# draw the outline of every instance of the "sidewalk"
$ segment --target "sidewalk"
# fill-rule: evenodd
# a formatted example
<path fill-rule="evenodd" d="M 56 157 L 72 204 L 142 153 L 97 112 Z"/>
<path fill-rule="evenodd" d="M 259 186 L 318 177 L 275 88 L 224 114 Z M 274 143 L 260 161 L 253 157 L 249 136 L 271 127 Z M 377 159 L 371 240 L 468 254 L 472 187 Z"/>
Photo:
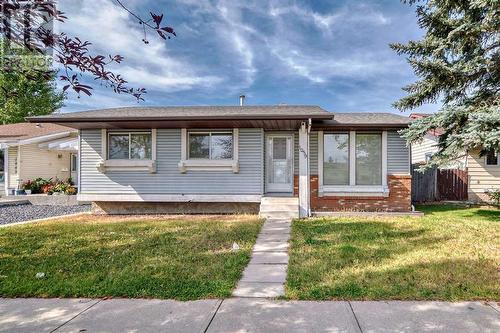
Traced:
<path fill-rule="evenodd" d="M 105 300 L 73 299 L 0 299 L 0 332 L 170 332 L 366 332 L 500 332 L 500 309 L 496 303 L 467 302 L 456 303 L 438 302 L 342 302 L 284 301 L 263 299 L 231 298 L 222 300 L 205 300 L 186 302 L 166 300 L 141 300 L 117 299 Z"/>

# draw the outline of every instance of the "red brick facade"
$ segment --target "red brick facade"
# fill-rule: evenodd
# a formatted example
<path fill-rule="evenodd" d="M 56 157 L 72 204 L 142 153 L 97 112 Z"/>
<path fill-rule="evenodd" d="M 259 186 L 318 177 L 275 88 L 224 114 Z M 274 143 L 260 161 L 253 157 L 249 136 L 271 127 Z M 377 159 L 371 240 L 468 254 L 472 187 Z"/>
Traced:
<path fill-rule="evenodd" d="M 376 211 L 399 212 L 406 212 L 411 211 L 411 175 L 388 175 L 389 197 L 348 197 L 328 196 L 318 197 L 318 175 L 311 175 L 311 207 L 312 211 Z M 298 196 L 298 176 L 294 176 L 294 194 Z"/>

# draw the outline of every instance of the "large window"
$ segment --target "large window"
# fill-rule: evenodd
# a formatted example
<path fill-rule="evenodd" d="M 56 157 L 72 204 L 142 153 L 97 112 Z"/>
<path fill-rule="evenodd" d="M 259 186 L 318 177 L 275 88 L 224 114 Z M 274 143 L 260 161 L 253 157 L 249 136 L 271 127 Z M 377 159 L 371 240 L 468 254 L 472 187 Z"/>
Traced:
<path fill-rule="evenodd" d="M 344 133 L 324 133 L 321 139 L 319 156 L 320 160 L 320 187 L 326 191 L 339 192 L 355 190 L 358 185 L 359 190 L 388 185 L 385 179 L 387 171 L 387 161 L 383 161 L 384 156 L 388 153 L 383 149 L 387 149 L 387 132 L 377 132 L 377 133 L 349 131 Z"/>
<path fill-rule="evenodd" d="M 324 139 L 323 173 L 324 185 L 349 185 L 349 134 L 325 134 Z"/>
<path fill-rule="evenodd" d="M 493 166 L 500 165 L 500 161 L 498 152 L 493 151 L 495 150 L 491 150 L 487 153 L 486 158 L 486 165 Z"/>
<path fill-rule="evenodd" d="M 152 141 L 150 132 L 109 132 L 108 149 L 108 159 L 124 159 L 143 160 L 152 158 Z"/>
<path fill-rule="evenodd" d="M 360 133 L 356 135 L 356 185 L 382 185 L 382 139 L 380 134 L 370 134 Z"/>
<path fill-rule="evenodd" d="M 233 132 L 190 132 L 188 146 L 189 159 L 210 159 L 212 160 L 233 159 Z"/>

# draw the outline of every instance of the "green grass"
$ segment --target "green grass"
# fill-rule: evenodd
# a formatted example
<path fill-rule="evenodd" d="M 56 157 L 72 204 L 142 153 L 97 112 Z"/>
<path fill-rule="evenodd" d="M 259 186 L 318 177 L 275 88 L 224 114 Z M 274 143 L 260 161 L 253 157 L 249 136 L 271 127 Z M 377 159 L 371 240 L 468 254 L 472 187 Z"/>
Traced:
<path fill-rule="evenodd" d="M 250 258 L 251 251 L 262 222 L 254 216 L 158 217 L 105 217 L 83 216 L 75 218 L 10 227 L 0 229 L 0 297 L 106 297 L 163 298 L 183 300 L 228 297 L 235 286 Z M 238 252 L 231 252 L 233 242 L 237 242 L 242 249 Z M 39 272 L 45 273 L 45 278 L 38 279 L 34 276 Z"/>
<path fill-rule="evenodd" d="M 330 299 L 373 300 L 395 299 L 408 300 L 500 300 L 500 210 L 473 208 L 459 208 L 451 206 L 422 206 L 417 208 L 427 213 L 423 218 L 320 218 L 312 220 L 298 220 L 293 222 L 290 258 L 285 296 L 290 299 L 307 299 L 326 300 Z"/>

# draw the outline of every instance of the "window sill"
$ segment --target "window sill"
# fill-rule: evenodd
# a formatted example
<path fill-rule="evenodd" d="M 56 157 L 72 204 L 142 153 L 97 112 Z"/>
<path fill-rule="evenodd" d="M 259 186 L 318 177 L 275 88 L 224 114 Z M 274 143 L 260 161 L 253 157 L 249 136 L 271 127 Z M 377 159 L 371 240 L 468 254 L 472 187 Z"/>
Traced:
<path fill-rule="evenodd" d="M 178 165 L 180 173 L 185 173 L 188 171 L 231 171 L 234 173 L 239 173 L 239 162 L 236 160 L 181 160 Z"/>
<path fill-rule="evenodd" d="M 369 186 L 359 185 L 357 186 L 324 186 L 320 187 L 319 192 L 319 197 L 324 196 L 359 197 L 389 197 L 389 188 L 386 186 Z"/>
<path fill-rule="evenodd" d="M 101 173 L 105 173 L 111 171 L 147 171 L 150 173 L 156 173 L 156 162 L 152 160 L 120 160 L 106 160 L 98 164 L 97 168 Z"/>

